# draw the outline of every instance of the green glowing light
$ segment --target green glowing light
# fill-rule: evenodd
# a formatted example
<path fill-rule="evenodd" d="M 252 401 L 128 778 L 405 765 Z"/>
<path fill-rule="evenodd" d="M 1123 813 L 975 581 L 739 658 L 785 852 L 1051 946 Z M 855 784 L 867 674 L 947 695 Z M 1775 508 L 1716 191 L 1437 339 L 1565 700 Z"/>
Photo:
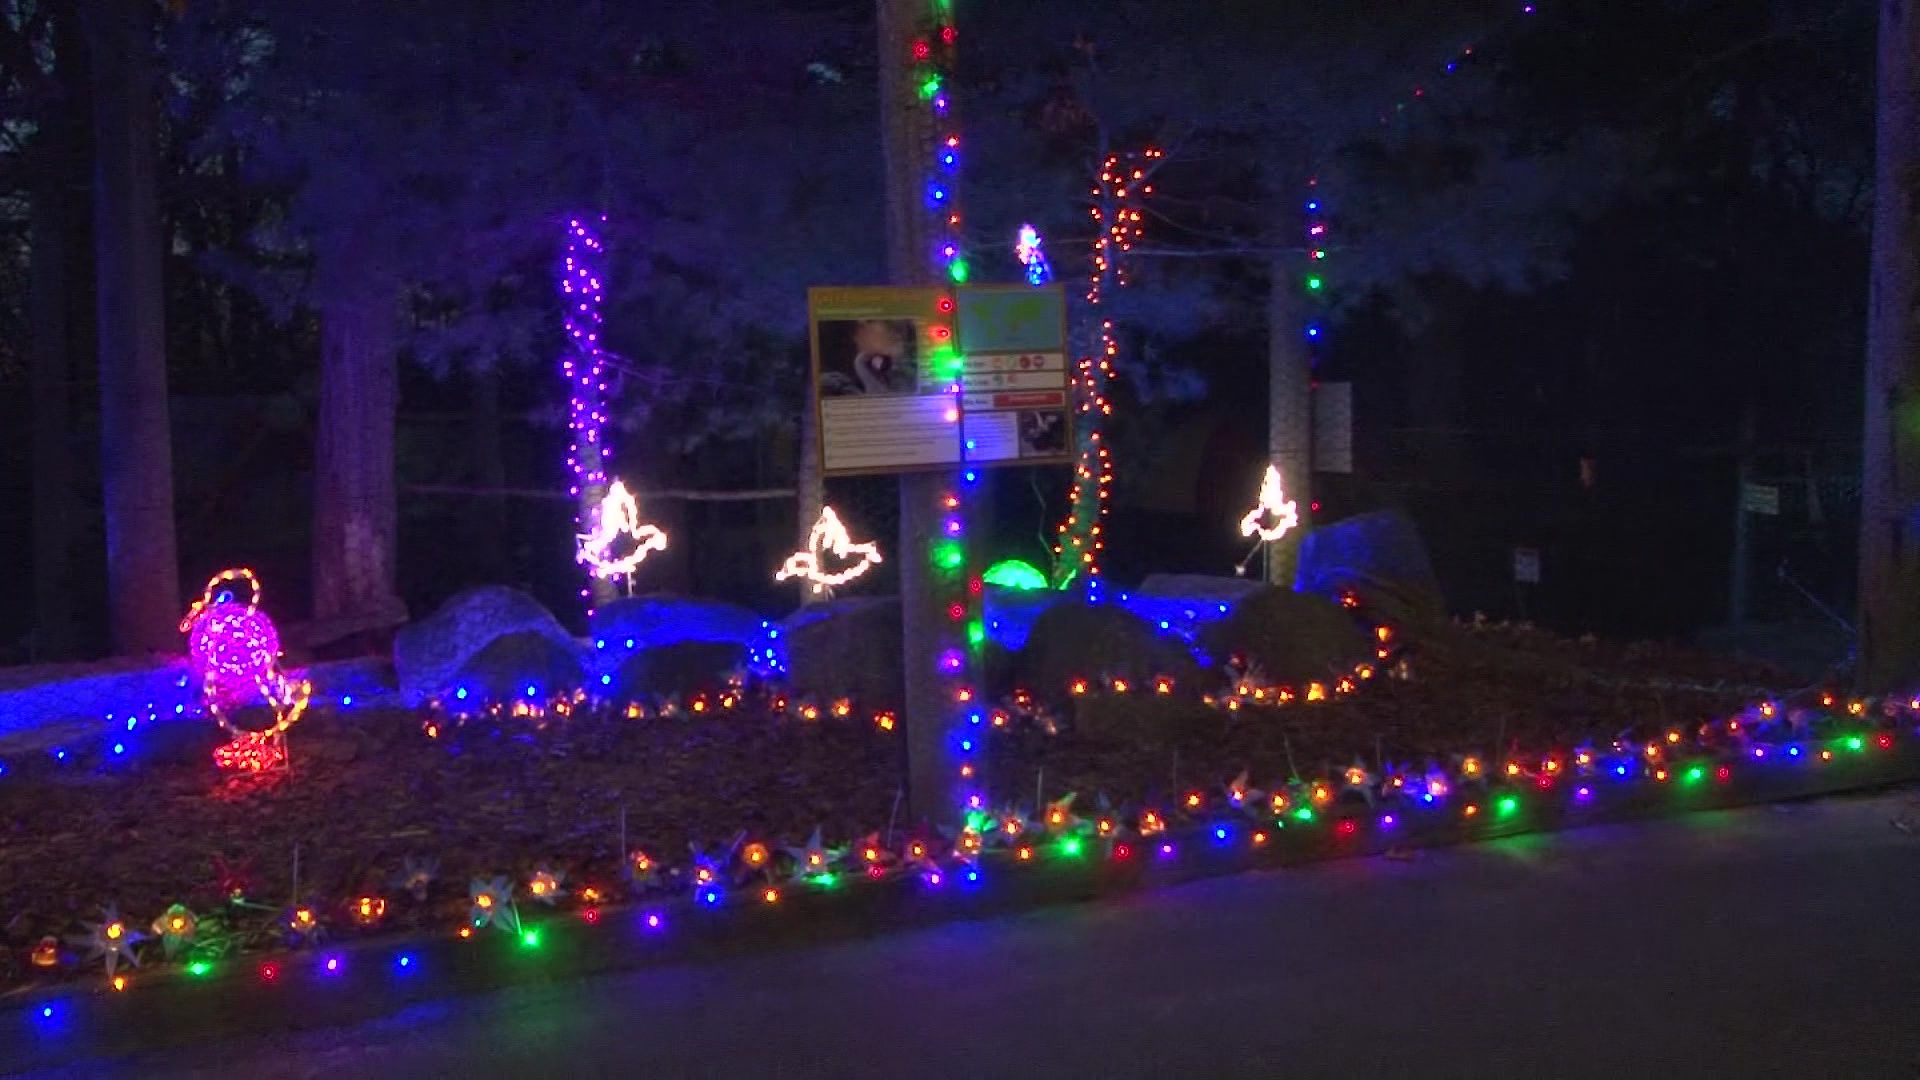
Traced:
<path fill-rule="evenodd" d="M 1080 837 L 1067 837 L 1060 842 L 1059 849 L 1062 855 L 1069 857 L 1078 857 L 1083 854 L 1084 847 Z"/>
<path fill-rule="evenodd" d="M 1016 559 L 1009 559 L 995 563 L 987 569 L 982 578 L 985 583 L 1014 590 L 1045 590 L 1048 586 L 1047 578 L 1042 572 L 1027 562 Z"/>
<path fill-rule="evenodd" d="M 1864 750 L 1865 743 L 1862 737 L 1855 735 L 1847 738 L 1845 744 L 1847 749 L 1858 752 Z"/>
<path fill-rule="evenodd" d="M 210 962 L 203 960 L 196 960 L 191 962 L 186 966 L 185 970 L 188 975 L 196 977 L 204 977 L 210 975 L 214 967 Z"/>
<path fill-rule="evenodd" d="M 1321 291 L 1324 287 L 1324 280 L 1322 276 L 1316 274 L 1308 276 L 1305 280 L 1305 284 L 1308 290 L 1316 292 Z"/>
<path fill-rule="evenodd" d="M 984 626 L 980 620 L 976 619 L 969 622 L 967 628 L 967 640 L 970 647 L 976 649 L 982 646 L 986 639 Z"/>
<path fill-rule="evenodd" d="M 1689 784 L 1694 784 L 1704 780 L 1706 773 L 1704 767 L 1698 765 L 1694 765 L 1687 770 L 1683 776 L 1683 782 Z"/>
<path fill-rule="evenodd" d="M 823 873 L 814 876 L 811 880 L 820 888 L 826 890 L 832 890 L 840 884 L 839 877 L 832 873 Z"/>
<path fill-rule="evenodd" d="M 935 545 L 933 556 L 935 565 L 942 569 L 949 570 L 958 570 L 964 565 L 964 552 L 959 544 L 951 542 L 943 542 Z"/>
<path fill-rule="evenodd" d="M 1519 801 L 1515 796 L 1507 795 L 1499 798 L 1496 802 L 1497 813 L 1501 817 L 1510 817 L 1519 810 Z"/>
<path fill-rule="evenodd" d="M 938 75 L 932 75 L 923 80 L 919 87 L 919 94 L 923 100 L 929 100 L 938 95 L 941 89 L 941 81 Z"/>
<path fill-rule="evenodd" d="M 524 949 L 537 949 L 540 945 L 540 933 L 536 930 L 528 929 L 521 932 L 520 943 Z"/>
<path fill-rule="evenodd" d="M 1314 811 L 1309 807 L 1303 806 L 1296 810 L 1293 814 L 1294 819 L 1303 823 L 1309 823 L 1313 821 L 1315 817 Z"/>
<path fill-rule="evenodd" d="M 964 283 L 968 281 L 970 271 L 967 263 L 964 259 L 956 258 L 948 266 L 949 278 L 956 283 Z"/>

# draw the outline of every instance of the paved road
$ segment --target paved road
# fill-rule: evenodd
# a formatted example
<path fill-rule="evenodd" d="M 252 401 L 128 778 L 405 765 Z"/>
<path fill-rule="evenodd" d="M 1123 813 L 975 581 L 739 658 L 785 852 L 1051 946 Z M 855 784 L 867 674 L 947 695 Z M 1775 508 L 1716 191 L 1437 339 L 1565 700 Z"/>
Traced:
<path fill-rule="evenodd" d="M 1127 899 L 868 940 L 437 1002 L 358 1028 L 243 1040 L 161 1058 L 95 1065 L 71 1075 L 306 1077 L 801 1077 L 1275 1077 L 1774 1077 L 1920 1078 L 1920 837 L 1890 828 L 1890 819 L 1915 806 L 1912 792 L 1524 838 L 1393 861 L 1374 859 L 1209 881 Z"/>

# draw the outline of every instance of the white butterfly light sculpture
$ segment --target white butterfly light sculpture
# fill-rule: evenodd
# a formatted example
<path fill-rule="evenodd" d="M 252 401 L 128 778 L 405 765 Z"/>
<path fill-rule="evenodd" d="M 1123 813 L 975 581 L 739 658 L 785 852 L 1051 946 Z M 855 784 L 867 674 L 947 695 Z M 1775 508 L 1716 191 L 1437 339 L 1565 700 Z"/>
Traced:
<path fill-rule="evenodd" d="M 596 577 L 610 580 L 632 575 L 650 553 L 665 550 L 668 543 L 667 534 L 652 524 L 640 522 L 637 502 L 621 481 L 615 480 L 601 501 L 593 531 L 578 537 L 577 560 L 590 567 Z M 634 546 L 623 554 L 615 554 L 615 543 L 623 536 L 631 540 Z"/>
<path fill-rule="evenodd" d="M 857 578 L 873 566 L 883 561 L 876 542 L 854 543 L 832 507 L 823 507 L 819 518 L 810 531 L 807 549 L 789 555 L 775 576 L 777 582 L 797 577 L 811 582 L 813 592 L 823 592 Z M 825 561 L 827 554 L 838 560 L 855 560 L 837 571 L 827 572 Z"/>
<path fill-rule="evenodd" d="M 1285 499 L 1280 474 L 1276 466 L 1269 464 L 1264 475 L 1258 503 L 1241 519 L 1240 528 L 1242 535 L 1248 537 L 1258 535 L 1261 543 L 1270 543 L 1279 539 L 1287 532 L 1298 525 L 1297 505 L 1294 501 Z M 1262 524 L 1262 516 L 1272 514 L 1275 522 L 1270 526 Z"/>

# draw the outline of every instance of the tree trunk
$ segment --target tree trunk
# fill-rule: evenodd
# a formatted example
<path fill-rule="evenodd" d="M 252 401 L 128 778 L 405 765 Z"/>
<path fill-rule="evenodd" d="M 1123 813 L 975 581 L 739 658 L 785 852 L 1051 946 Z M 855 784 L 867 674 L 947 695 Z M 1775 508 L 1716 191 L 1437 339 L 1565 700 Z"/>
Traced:
<path fill-rule="evenodd" d="M 938 502 L 951 485 L 951 478 L 937 473 L 917 473 L 900 477 L 898 559 L 903 635 L 904 696 L 908 758 L 908 791 L 911 816 L 924 821 L 947 817 L 956 804 L 951 748 L 951 724 L 955 707 L 936 670 L 937 656 L 955 646 L 930 558 L 944 514 Z M 915 92 L 906 60 L 912 55 L 918 13 L 925 11 L 929 0 L 876 0 L 880 63 L 880 98 L 884 168 L 888 278 L 894 285 L 926 285 L 935 283 L 930 258 L 933 242 L 927 214 L 921 207 L 933 135 L 927 108 Z"/>
<path fill-rule="evenodd" d="M 1859 680 L 1863 690 L 1874 693 L 1905 689 L 1920 673 L 1920 7 L 1912 0 L 1880 0 L 1878 67 L 1877 152 L 1867 343 L 1860 564 Z"/>
<path fill-rule="evenodd" d="M 796 467 L 797 527 L 796 550 L 805 550 L 808 546 L 812 527 L 819 517 L 825 501 L 819 442 L 820 437 L 817 390 L 810 369 L 806 377 L 799 428 L 799 443 Z M 802 588 L 800 592 L 802 605 L 822 599 L 810 589 Z"/>
<path fill-rule="evenodd" d="M 497 491 L 507 487 L 500 402 L 501 380 L 497 366 L 490 364 L 475 368 L 469 376 L 471 424 L 468 434 L 469 465 L 473 483 L 484 490 Z M 474 499 L 463 515 L 472 568 L 483 581 L 504 581 L 507 571 L 506 545 L 509 534 L 509 510 L 504 496 L 489 494 Z"/>
<path fill-rule="evenodd" d="M 34 193 L 31 210 L 31 331 L 33 584 L 35 660 L 66 658 L 73 646 L 69 550 L 72 533 L 72 452 L 69 386 L 70 381 L 67 284 L 68 250 L 66 239 L 68 199 L 59 181 L 66 179 L 68 160 L 48 144 L 39 163 L 53 179 Z M 41 140 L 54 139 L 53 131 L 42 131 Z"/>
<path fill-rule="evenodd" d="M 1298 506 L 1300 525 L 1266 547 L 1267 581 L 1282 588 L 1291 588 L 1297 568 L 1300 545 L 1308 528 L 1311 497 L 1312 383 L 1311 362 L 1304 335 L 1308 319 L 1307 308 L 1287 256 L 1276 256 L 1270 265 L 1269 310 L 1269 460 L 1280 472 L 1285 497 Z"/>
<path fill-rule="evenodd" d="M 103 495 L 110 622 L 115 650 L 128 655 L 177 650 L 181 643 L 176 627 L 181 607 L 176 546 L 162 292 L 162 240 L 156 190 L 156 107 L 147 5 L 116 0 L 89 0 L 82 11 L 90 48 L 96 146 L 94 199 L 101 406 Z"/>
<path fill-rule="evenodd" d="M 321 378 L 316 440 L 314 513 L 312 536 L 313 606 L 317 621 L 378 623 L 405 616 L 396 594 L 397 513 L 395 483 L 395 429 L 397 405 L 396 318 L 394 295 L 376 284 L 331 295 L 321 306 Z"/>

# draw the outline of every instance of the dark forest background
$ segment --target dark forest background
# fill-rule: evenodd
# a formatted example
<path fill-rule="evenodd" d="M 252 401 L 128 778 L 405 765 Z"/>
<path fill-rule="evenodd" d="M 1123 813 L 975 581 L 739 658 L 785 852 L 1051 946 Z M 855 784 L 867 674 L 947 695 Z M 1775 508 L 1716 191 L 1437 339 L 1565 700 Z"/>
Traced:
<path fill-rule="evenodd" d="M 1018 280 L 1013 230 L 1032 220 L 1069 290 L 1085 273 L 1092 135 L 1170 148 L 1129 287 L 1114 305 L 1124 343 L 1108 574 L 1121 584 L 1155 571 L 1227 573 L 1243 551 L 1231 529 L 1265 461 L 1270 332 L 1265 295 L 1276 251 L 1296 247 L 1305 177 L 1316 176 L 1333 224 L 1321 378 L 1355 384 L 1355 471 L 1316 477 L 1319 522 L 1382 506 L 1406 509 L 1425 533 L 1452 608 L 1619 636 L 1685 636 L 1727 623 L 1740 477 L 1779 487 L 1780 515 L 1750 517 L 1751 618 L 1794 623 L 1853 606 L 1871 131 L 1872 6 L 1862 0 L 1566 0 L 1516 19 L 1513 3 L 960 2 L 963 187 L 976 280 Z M 730 491 L 794 486 L 807 285 L 874 283 L 880 274 L 881 184 L 871 6 L 854 0 L 654 5 L 463 3 L 256 5 L 195 0 L 155 10 L 166 348 L 181 581 L 242 562 L 262 572 L 276 610 L 308 611 L 322 313 L 373 278 L 401 295 L 397 582 L 416 615 L 473 583 L 519 584 L 566 613 L 578 588 L 564 488 L 559 319 L 551 276 L 566 212 L 609 213 L 607 336 L 618 355 L 616 473 L 642 489 Z M 0 662 L 88 656 L 106 651 L 87 64 L 74 9 L 61 0 L 6 0 L 0 39 L 0 552 Z M 794 600 L 770 575 L 798 529 L 791 498 L 750 502 L 650 501 L 643 509 L 679 540 L 641 584 L 782 609 Z M 1041 562 L 1067 486 L 1060 469 L 997 473 L 988 554 Z M 894 502 L 887 481 L 832 481 L 827 494 L 856 531 L 890 540 Z M 1523 593 L 1512 581 L 1514 547 L 1541 551 L 1543 583 Z M 50 399 L 39 345 L 57 322 L 63 373 Z M 36 507 L 34 480 L 51 469 L 66 499 Z M 34 535 L 58 517 L 60 543 L 36 547 Z"/>

